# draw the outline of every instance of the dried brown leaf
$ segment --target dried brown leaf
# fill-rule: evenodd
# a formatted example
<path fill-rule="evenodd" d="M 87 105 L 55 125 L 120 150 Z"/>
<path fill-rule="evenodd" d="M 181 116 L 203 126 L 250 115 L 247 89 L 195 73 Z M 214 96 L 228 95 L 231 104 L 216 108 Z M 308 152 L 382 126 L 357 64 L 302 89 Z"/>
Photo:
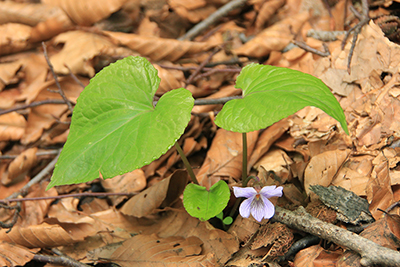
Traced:
<path fill-rule="evenodd" d="M 26 25 L 14 23 L 7 23 L 0 26 L 0 56 L 8 54 L 22 51 L 27 50 L 34 46 L 28 41 L 31 36 L 32 27 Z"/>
<path fill-rule="evenodd" d="M 48 212 L 50 205 L 54 200 L 50 198 L 58 195 L 57 191 L 54 187 L 46 191 L 46 188 L 49 182 L 44 182 L 39 184 L 36 184 L 30 187 L 30 193 L 26 195 L 27 198 L 42 197 L 49 197 L 49 199 L 45 200 L 27 201 L 23 202 L 21 211 L 20 216 L 21 214 L 21 219 L 16 223 L 20 227 L 27 227 L 33 225 L 37 225 L 43 222 Z"/>
<path fill-rule="evenodd" d="M 257 30 L 261 30 L 261 29 L 268 21 L 278 9 L 285 5 L 286 1 L 287 0 L 270 0 L 272 1 L 267 1 L 263 3 L 260 10 L 259 10 L 257 18 L 255 24 Z"/>
<path fill-rule="evenodd" d="M 254 38 L 249 41 L 242 46 L 238 48 L 233 50 L 233 52 L 239 55 L 242 55 L 254 57 L 262 57 L 268 55 L 272 51 L 280 51 L 288 45 L 294 38 L 294 34 L 298 31 L 305 21 L 309 20 L 309 13 L 305 12 L 296 15 L 292 17 L 289 17 L 281 21 L 266 29 L 259 34 Z"/>
<path fill-rule="evenodd" d="M 157 95 L 161 95 L 171 90 L 179 88 L 184 86 L 185 77 L 183 71 L 179 70 L 169 69 L 163 68 L 156 64 L 152 65 L 157 69 L 158 73 L 158 75 L 161 79 L 161 81 L 158 89 L 156 93 Z M 164 63 L 163 61 L 163 65 L 169 66 L 173 66 L 175 65 L 166 62 Z"/>
<path fill-rule="evenodd" d="M 165 238 L 161 238 L 154 235 L 137 235 L 124 242 L 111 256 L 111 260 L 118 263 L 120 262 L 124 264 L 124 266 L 133 266 L 145 264 L 179 263 L 183 262 L 197 260 L 191 256 L 200 255 L 202 242 L 199 238 L 193 236 L 186 238 L 175 236 Z"/>
<path fill-rule="evenodd" d="M 253 152 L 248 162 L 248 170 L 268 151 L 273 143 L 277 140 L 288 130 L 290 125 L 290 121 L 287 119 L 283 119 L 278 122 L 274 124 L 269 127 L 262 133 L 258 139 Z"/>
<path fill-rule="evenodd" d="M 163 208 L 168 206 L 175 201 L 182 194 L 185 187 L 187 183 L 187 172 L 182 170 L 176 170 L 170 177 L 166 178 L 159 182 L 153 185 L 139 194 L 133 197 L 127 202 L 124 205 L 120 210 L 123 214 L 138 217 L 142 217 L 148 215 L 152 213 L 159 208 Z"/>
<path fill-rule="evenodd" d="M 36 164 L 37 160 L 36 154 L 37 150 L 36 146 L 35 148 L 30 148 L 24 151 L 16 158 L 11 162 L 8 168 L 1 178 L 1 182 L 3 185 L 7 185 L 11 184 L 15 180 L 19 181 L 19 180 L 23 179 L 23 176 Z"/>
<path fill-rule="evenodd" d="M 117 48 L 107 37 L 88 32 L 80 31 L 70 31 L 59 35 L 53 40 L 54 44 L 64 44 L 63 49 L 58 53 L 50 57 L 50 60 L 56 72 L 64 74 L 68 74 L 70 72 L 66 66 L 70 68 L 72 73 L 86 75 L 92 77 L 95 73 L 91 60 L 96 56 L 101 55 L 109 55 L 113 54 L 117 55 Z"/>
<path fill-rule="evenodd" d="M 19 140 L 23 135 L 25 131 L 25 129 L 27 125 L 24 117 L 16 112 L 10 112 L 12 113 L 5 114 L 0 116 L 0 141 Z"/>
<path fill-rule="evenodd" d="M 62 227 L 58 225 L 50 225 L 46 223 L 42 224 L 28 227 L 13 227 L 12 231 L 8 233 L 5 232 L 8 230 L 4 229 L 0 230 L 0 241 L 5 241 L 10 243 L 14 243 L 29 248 L 41 248 L 61 246 L 65 245 L 69 245 L 78 241 L 80 239 L 75 239 L 66 231 Z"/>
<path fill-rule="evenodd" d="M 30 42 L 36 42 L 50 38 L 72 27 L 72 22 L 62 9 L 58 7 L 50 6 L 38 3 L 19 3 L 8 1 L 6 2 L 0 2 L 0 11 L 2 15 L 0 19 L 0 24 L 9 23 L 16 23 L 25 24 L 33 27 Z"/>
<path fill-rule="evenodd" d="M 223 264 L 239 249 L 239 244 L 237 239 L 230 234 L 218 229 L 216 229 L 207 222 L 201 222 L 197 219 L 192 217 L 184 211 L 171 211 L 167 215 L 162 217 L 156 222 L 150 225 L 146 226 L 135 225 L 136 231 L 139 231 L 144 234 L 152 234 L 154 233 L 161 237 L 177 236 L 181 236 L 185 238 L 192 236 L 198 237 L 203 243 L 202 255 L 206 255 L 213 254 L 217 260 L 218 263 Z"/>
<path fill-rule="evenodd" d="M 240 179 L 242 171 L 242 134 L 228 131 L 221 128 L 217 132 L 214 138 L 205 160 L 202 166 L 197 174 L 197 178 L 200 184 L 201 185 L 209 188 L 214 184 L 223 178 L 232 178 L 238 181 Z M 247 143 L 248 145 L 247 152 L 250 156 L 252 152 L 258 137 L 258 131 L 247 133 Z"/>
<path fill-rule="evenodd" d="M 21 67 L 22 63 L 20 62 L 9 62 L 11 63 L 6 63 L 0 64 L 0 91 L 2 91 L 6 85 L 8 85 L 13 82 L 17 72 Z"/>
<path fill-rule="evenodd" d="M 311 191 L 310 192 L 309 185 L 318 185 L 327 186 L 331 184 L 337 172 L 347 158 L 351 150 L 335 150 L 333 151 L 327 151 L 311 158 L 310 162 L 307 167 L 305 171 L 304 182 L 304 187 L 307 194 L 309 195 Z"/>
<path fill-rule="evenodd" d="M 393 192 L 391 188 L 391 180 L 389 176 L 389 171 L 387 162 L 384 161 L 375 166 L 371 174 L 370 180 L 366 186 L 367 196 L 368 201 L 370 204 L 369 209 L 374 218 L 377 220 L 383 216 L 382 212 L 378 210 L 378 208 L 384 210 L 390 206 L 393 202 Z"/>
<path fill-rule="evenodd" d="M 276 178 L 280 184 L 284 184 L 289 179 L 291 174 L 289 168 L 290 164 L 294 163 L 284 151 L 276 148 L 272 148 L 265 154 L 261 158 L 254 166 L 259 172 L 263 170 L 269 171 L 273 171 L 278 178 Z"/>
<path fill-rule="evenodd" d="M 102 185 L 106 192 L 111 192 L 132 193 L 136 193 L 142 191 L 146 187 L 147 183 L 146 178 L 144 173 L 142 169 L 138 169 L 131 172 L 121 175 L 117 176 L 113 178 L 104 180 L 102 178 L 100 181 Z M 125 199 L 127 198 L 123 196 L 115 197 L 110 197 L 112 202 L 115 206 Z"/>
<path fill-rule="evenodd" d="M 7 242 L 2 241 L 1 243 L 0 241 L 0 265 L 3 266 L 11 267 L 18 266 L 25 266 L 26 263 L 32 260 L 34 256 L 40 249 L 27 249 L 26 247 L 20 246 L 16 244 L 12 244 Z"/>
<path fill-rule="evenodd" d="M 168 39 L 153 37 L 149 37 L 141 36 L 134 34 L 129 34 L 118 32 L 105 32 L 105 34 L 109 36 L 119 45 L 124 45 L 137 52 L 144 56 L 150 57 L 151 59 L 156 61 L 163 60 L 175 61 L 187 54 L 193 54 L 203 52 L 208 50 L 214 46 L 207 43 L 184 41 L 180 41 L 173 39 Z"/>
<path fill-rule="evenodd" d="M 52 6 L 56 6 L 61 7 L 76 24 L 85 26 L 89 26 L 98 21 L 109 16 L 116 11 L 119 10 L 126 1 L 127 0 L 88 0 L 84 1 L 74 0 L 43 0 L 42 3 Z"/>
<path fill-rule="evenodd" d="M 69 109 L 64 105 L 48 104 L 50 105 L 43 105 L 32 108 L 28 116 L 28 121 L 25 134 L 21 141 L 24 145 L 37 140 L 39 139 L 45 129 L 49 129 L 57 120 L 63 114 Z M 60 85 L 68 99 L 75 102 L 79 95 L 83 89 L 71 76 L 59 78 Z M 41 83 L 41 90 L 38 96 L 33 100 L 38 101 L 50 99 L 56 99 L 60 100 L 63 98 L 56 92 L 58 89 L 53 79 L 52 81 Z M 88 80 L 83 78 L 79 80 L 84 84 L 88 84 Z"/>

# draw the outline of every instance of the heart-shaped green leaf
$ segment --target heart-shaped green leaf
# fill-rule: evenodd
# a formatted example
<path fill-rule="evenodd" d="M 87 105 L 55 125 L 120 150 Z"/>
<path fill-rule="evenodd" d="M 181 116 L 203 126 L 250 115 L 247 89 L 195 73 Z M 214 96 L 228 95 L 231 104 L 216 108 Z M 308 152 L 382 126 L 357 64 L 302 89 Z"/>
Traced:
<path fill-rule="evenodd" d="M 94 77 L 79 97 L 73 113 L 69 136 L 58 161 L 48 188 L 52 186 L 85 182 L 98 178 L 100 173 L 105 179 L 134 170 L 152 162 L 166 152 L 182 134 L 190 119 L 192 109 L 194 104 L 194 100 L 189 91 L 182 88 L 170 91 L 162 96 L 154 109 L 153 98 L 160 82 L 156 69 L 143 57 L 127 57 L 105 68 Z"/>
<path fill-rule="evenodd" d="M 217 216 L 226 207 L 230 197 L 230 191 L 228 185 L 223 181 L 221 180 L 216 183 L 208 190 L 205 187 L 194 184 L 189 184 L 187 185 L 183 194 L 183 203 L 186 210 L 190 215 L 204 221 L 208 220 L 213 217 Z"/>
<path fill-rule="evenodd" d="M 243 89 L 243 99 L 237 99 L 227 102 L 216 118 L 215 123 L 220 127 L 230 131 L 245 133 L 265 128 L 307 106 L 314 106 L 319 108 L 338 121 L 344 130 L 348 135 L 348 131 L 344 113 L 340 105 L 327 86 L 319 79 L 311 75 L 294 70 L 266 65 L 255 64 L 251 64 L 243 68 L 237 79 L 235 87 Z"/>

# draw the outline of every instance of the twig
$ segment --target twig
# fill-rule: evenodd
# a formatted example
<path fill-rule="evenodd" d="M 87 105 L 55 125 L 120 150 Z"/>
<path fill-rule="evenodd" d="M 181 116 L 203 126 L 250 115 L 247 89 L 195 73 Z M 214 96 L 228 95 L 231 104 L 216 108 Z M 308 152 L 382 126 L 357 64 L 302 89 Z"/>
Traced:
<path fill-rule="evenodd" d="M 48 57 L 47 50 L 47 48 L 44 42 L 42 42 L 42 46 L 44 51 L 44 55 L 51 72 L 55 81 L 56 85 L 58 89 L 58 92 L 61 96 L 67 105 L 69 110 L 72 112 L 73 112 L 73 108 L 70 101 L 68 99 L 64 93 L 58 81 L 58 78 L 54 71 L 54 69 Z"/>
<path fill-rule="evenodd" d="M 207 63 L 211 60 L 214 55 L 220 51 L 221 51 L 221 48 L 217 48 L 207 57 L 208 58 L 204 60 L 197 68 L 189 77 L 186 81 L 185 83 L 186 87 L 187 85 L 192 83 L 195 77 L 200 73 Z"/>
<path fill-rule="evenodd" d="M 0 208 L 9 209 L 14 209 L 15 211 L 13 215 L 13 217 L 9 223 L 1 222 L 0 220 L 0 228 L 7 228 L 9 229 L 6 233 L 10 232 L 17 221 L 19 214 L 21 210 L 21 203 L 17 203 L 17 205 L 13 206 L 11 206 L 0 204 Z"/>
<path fill-rule="evenodd" d="M 58 149 L 55 149 L 51 150 L 38 152 L 35 154 L 37 157 L 44 156 L 52 155 L 56 155 L 60 152 L 59 151 Z M 14 159 L 18 157 L 18 155 L 0 155 L 0 160 L 10 159 Z"/>
<path fill-rule="evenodd" d="M 242 70 L 240 69 L 213 69 L 209 71 L 202 74 L 197 75 L 197 77 L 193 80 L 196 81 L 200 79 L 205 77 L 210 76 L 213 74 L 220 72 L 227 72 L 238 73 Z"/>
<path fill-rule="evenodd" d="M 322 57 L 326 57 L 330 55 L 330 53 L 328 49 L 324 43 L 324 48 L 325 52 L 323 52 L 311 47 L 308 45 L 306 43 L 294 40 L 293 39 L 292 43 L 306 51 L 309 52 L 313 53 Z"/>
<path fill-rule="evenodd" d="M 59 149 L 59 152 L 57 156 L 41 171 L 32 179 L 24 186 L 17 192 L 14 193 L 5 199 L 12 199 L 16 198 L 29 188 L 34 184 L 38 183 L 41 180 L 53 169 L 58 159 L 61 149 Z"/>
<path fill-rule="evenodd" d="M 346 33 L 346 31 L 324 31 L 320 30 L 310 29 L 307 33 L 307 37 L 311 37 L 318 40 L 326 42 L 333 41 L 337 40 L 337 37 L 341 35 L 345 35 Z"/>
<path fill-rule="evenodd" d="M 40 254 L 36 254 L 33 258 L 33 260 L 42 262 L 56 264 L 72 267 L 90 267 L 90 265 L 85 264 L 75 260 L 67 256 L 53 256 Z"/>
<path fill-rule="evenodd" d="M 47 104 L 65 104 L 65 100 L 53 99 L 51 100 L 45 100 L 41 101 L 33 102 L 29 104 L 22 105 L 17 107 L 5 110 L 0 110 L 0 115 L 2 115 L 16 111 L 34 107 Z"/>
<path fill-rule="evenodd" d="M 224 97 L 216 99 L 196 99 L 195 101 L 195 105 L 211 105 L 220 104 L 224 104 L 229 101 L 235 99 L 240 99 L 243 97 L 241 96 L 233 96 L 229 97 Z"/>
<path fill-rule="evenodd" d="M 244 5 L 247 0 L 232 0 L 220 8 L 212 14 L 207 18 L 195 26 L 184 35 L 177 39 L 180 40 L 192 40 L 207 28 L 217 22 L 221 17 L 225 16 L 231 11 L 243 5 Z"/>
<path fill-rule="evenodd" d="M 361 255 L 360 264 L 366 266 L 372 265 L 395 266 L 400 266 L 400 253 L 394 250 L 384 247 L 383 247 L 368 239 L 332 224 L 324 222 L 308 214 L 303 207 L 300 207 L 294 212 L 276 206 L 276 212 L 273 218 L 273 220 L 283 223 L 290 227 L 312 234 L 321 238 L 335 243 L 341 246 L 346 247 L 356 252 Z"/>
<path fill-rule="evenodd" d="M 369 14 L 368 0 L 361 0 L 362 4 L 362 18 L 359 23 L 350 29 L 346 34 L 342 42 L 342 50 L 343 50 L 347 40 L 350 35 L 351 32 L 355 32 L 353 34 L 352 44 L 349 52 L 348 59 L 347 70 L 350 75 L 351 70 L 350 67 L 353 54 L 357 39 L 358 39 L 358 35 L 361 31 L 362 27 L 368 23 L 370 19 L 368 12 Z"/>
<path fill-rule="evenodd" d="M 77 83 L 83 88 L 85 88 L 85 86 L 76 76 L 71 70 L 68 65 L 64 64 L 64 65 L 68 70 L 70 75 L 76 83 Z"/>
<path fill-rule="evenodd" d="M 4 199 L 0 199 L 0 206 L 2 202 L 3 203 L 5 204 L 11 202 L 15 202 L 34 201 L 45 200 L 60 199 L 74 197 L 95 197 L 116 196 L 132 196 L 137 194 L 135 193 L 126 193 L 118 192 L 114 193 L 100 192 L 84 192 L 82 193 L 70 194 L 55 196 L 40 197 L 26 198 L 20 198 Z"/>

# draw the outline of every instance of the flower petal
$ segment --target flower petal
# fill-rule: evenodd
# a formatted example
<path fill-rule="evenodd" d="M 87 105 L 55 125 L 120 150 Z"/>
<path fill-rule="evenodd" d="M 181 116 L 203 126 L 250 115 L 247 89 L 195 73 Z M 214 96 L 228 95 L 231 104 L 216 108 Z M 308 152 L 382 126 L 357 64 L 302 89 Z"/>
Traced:
<path fill-rule="evenodd" d="M 275 213 L 275 208 L 273 204 L 267 199 L 265 198 L 261 195 L 262 200 L 263 198 L 264 204 L 264 213 L 263 215 L 264 219 L 269 219 L 273 217 Z"/>
<path fill-rule="evenodd" d="M 237 197 L 243 197 L 248 198 L 253 197 L 257 194 L 256 190 L 252 187 L 237 187 L 233 186 L 234 194 Z"/>
<path fill-rule="evenodd" d="M 283 188 L 284 187 L 280 186 L 276 188 L 276 186 L 265 186 L 261 189 L 260 194 L 260 195 L 267 199 L 273 197 L 281 197 L 283 193 L 282 192 Z"/>
<path fill-rule="evenodd" d="M 261 196 L 261 198 L 257 199 L 253 199 L 251 207 L 251 213 L 255 220 L 257 220 L 259 223 L 265 217 L 266 205 L 265 207 L 264 201 Z"/>
<path fill-rule="evenodd" d="M 239 210 L 240 215 L 245 218 L 248 218 L 250 215 L 251 209 L 251 205 L 254 198 L 255 197 L 251 197 L 249 198 L 244 200 L 241 204 Z"/>

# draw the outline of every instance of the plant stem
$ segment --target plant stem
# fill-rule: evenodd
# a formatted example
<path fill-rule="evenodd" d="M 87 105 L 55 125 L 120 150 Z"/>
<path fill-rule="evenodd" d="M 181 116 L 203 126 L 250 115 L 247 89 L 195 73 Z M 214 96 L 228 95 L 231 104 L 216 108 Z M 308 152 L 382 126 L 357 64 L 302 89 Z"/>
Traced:
<path fill-rule="evenodd" d="M 242 152 L 243 157 L 242 164 L 242 186 L 245 187 L 246 187 L 248 179 L 247 181 L 247 135 L 246 133 L 242 133 L 242 145 L 243 143 Z"/>
<path fill-rule="evenodd" d="M 199 185 L 199 182 L 198 182 L 196 177 L 192 169 L 188 160 L 183 152 L 183 151 L 178 142 L 175 142 L 175 147 L 177 150 L 188 172 L 193 182 L 194 183 L 198 185 Z"/>

